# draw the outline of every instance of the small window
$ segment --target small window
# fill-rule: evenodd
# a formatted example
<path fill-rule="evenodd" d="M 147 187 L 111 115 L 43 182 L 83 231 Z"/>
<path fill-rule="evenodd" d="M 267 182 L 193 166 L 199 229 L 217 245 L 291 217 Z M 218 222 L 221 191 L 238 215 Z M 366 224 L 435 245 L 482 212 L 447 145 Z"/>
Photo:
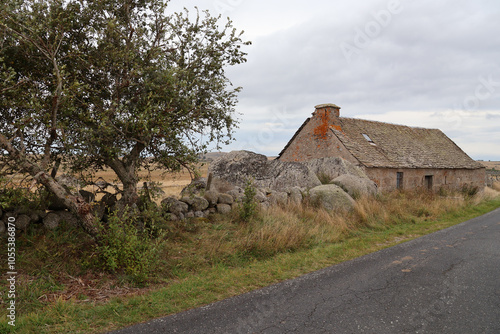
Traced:
<path fill-rule="evenodd" d="M 362 133 L 362 136 L 372 145 L 376 145 L 370 137 L 366 134 Z"/>
<path fill-rule="evenodd" d="M 397 189 L 403 189 L 403 172 L 397 172 Z"/>

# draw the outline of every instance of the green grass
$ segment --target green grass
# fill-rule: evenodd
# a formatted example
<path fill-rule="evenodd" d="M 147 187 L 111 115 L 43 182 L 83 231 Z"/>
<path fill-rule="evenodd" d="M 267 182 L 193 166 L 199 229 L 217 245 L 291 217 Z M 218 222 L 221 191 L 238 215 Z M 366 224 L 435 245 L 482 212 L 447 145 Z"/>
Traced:
<path fill-rule="evenodd" d="M 64 288 L 60 274 L 76 277 L 87 270 L 81 259 L 92 255 L 90 246 L 84 242 L 75 245 L 74 232 L 61 231 L 42 237 L 35 233 L 22 238 L 22 247 L 36 246 L 39 251 L 25 251 L 21 256 L 21 266 L 32 269 L 27 276 L 36 280 L 22 283 L 29 287 L 20 287 L 20 313 L 14 330 L 5 323 L 5 304 L 1 305 L 0 333 L 101 333 L 203 305 L 262 287 L 348 260 L 454 225 L 500 207 L 500 197 L 479 202 L 440 199 L 436 196 L 407 194 L 403 193 L 371 199 L 360 199 L 354 211 L 343 215 L 329 215 L 318 210 L 298 207 L 277 208 L 265 214 L 261 213 L 248 222 L 239 221 L 238 214 L 231 217 L 218 217 L 211 221 L 193 221 L 175 227 L 160 269 L 150 281 L 150 291 L 138 296 L 112 298 L 106 303 L 93 303 L 79 302 L 77 298 L 67 301 L 60 299 L 46 303 L 38 297 L 52 290 L 59 291 Z M 105 274 L 102 285 L 108 281 L 118 285 L 128 284 L 127 280 Z M 58 253 L 58 262 L 47 254 Z M 72 248 L 73 253 L 63 251 Z"/>

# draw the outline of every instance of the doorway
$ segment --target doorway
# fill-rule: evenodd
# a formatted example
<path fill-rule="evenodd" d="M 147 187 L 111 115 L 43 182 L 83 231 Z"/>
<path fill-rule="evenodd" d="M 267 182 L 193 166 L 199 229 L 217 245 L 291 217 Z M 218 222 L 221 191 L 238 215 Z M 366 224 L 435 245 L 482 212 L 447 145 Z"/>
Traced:
<path fill-rule="evenodd" d="M 433 175 L 426 175 L 425 178 L 425 186 L 426 186 L 428 190 L 432 190 L 433 186 Z"/>

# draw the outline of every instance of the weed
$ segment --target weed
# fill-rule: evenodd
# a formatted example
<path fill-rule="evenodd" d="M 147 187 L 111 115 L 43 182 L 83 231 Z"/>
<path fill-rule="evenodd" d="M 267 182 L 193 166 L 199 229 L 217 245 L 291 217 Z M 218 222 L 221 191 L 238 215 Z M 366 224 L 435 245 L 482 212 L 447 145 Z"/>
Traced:
<path fill-rule="evenodd" d="M 246 183 L 244 191 L 244 196 L 242 200 L 242 203 L 240 212 L 240 216 L 243 221 L 246 221 L 253 216 L 254 216 L 257 210 L 257 204 L 254 198 L 256 194 L 256 189 L 252 181 L 253 180 L 248 179 Z"/>
<path fill-rule="evenodd" d="M 471 199 L 479 192 L 479 188 L 477 186 L 473 186 L 468 184 L 466 184 L 462 187 L 461 191 L 465 198 L 467 199 Z"/>
<path fill-rule="evenodd" d="M 152 225 L 148 230 L 140 230 L 137 224 L 138 214 L 131 210 L 126 210 L 120 215 L 115 213 L 110 216 L 106 226 L 99 222 L 101 239 L 100 243 L 94 246 L 99 259 L 102 260 L 102 268 L 113 273 L 123 273 L 130 276 L 132 280 L 138 283 L 144 282 L 148 276 L 155 267 L 158 261 L 158 255 L 163 244 L 163 233 L 158 233 Z M 156 238 L 151 238 L 149 233 L 151 230 L 155 231 Z"/>

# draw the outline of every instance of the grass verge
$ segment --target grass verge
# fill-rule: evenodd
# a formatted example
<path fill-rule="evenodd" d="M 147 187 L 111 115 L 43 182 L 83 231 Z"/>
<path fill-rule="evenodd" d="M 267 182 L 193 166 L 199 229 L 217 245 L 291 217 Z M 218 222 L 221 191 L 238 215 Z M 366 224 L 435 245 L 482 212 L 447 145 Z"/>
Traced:
<path fill-rule="evenodd" d="M 262 287 L 370 253 L 459 223 L 500 207 L 500 197 L 472 201 L 453 197 L 443 198 L 430 194 L 396 193 L 372 199 L 361 198 L 352 213 L 333 215 L 316 208 L 299 206 L 277 207 L 259 213 L 249 221 L 241 221 L 238 214 L 226 217 L 216 217 L 210 221 L 193 221 L 175 227 L 169 238 L 161 267 L 150 280 L 150 285 L 142 290 L 129 284 L 125 276 L 93 272 L 86 262 L 74 261 L 92 256 L 91 250 L 85 242 L 75 244 L 74 231 L 57 231 L 52 234 L 41 235 L 34 232 L 21 238 L 22 248 L 20 263 L 25 281 L 19 283 L 19 307 L 22 311 L 17 319 L 15 328 L 8 326 L 5 320 L 6 304 L 1 305 L 0 333 L 101 333 L 158 317 L 196 307 Z M 89 285 L 93 279 L 99 287 L 93 290 L 136 290 L 136 295 L 106 298 L 104 303 L 88 295 L 91 288 L 67 298 L 63 296 L 70 281 L 77 285 Z"/>

